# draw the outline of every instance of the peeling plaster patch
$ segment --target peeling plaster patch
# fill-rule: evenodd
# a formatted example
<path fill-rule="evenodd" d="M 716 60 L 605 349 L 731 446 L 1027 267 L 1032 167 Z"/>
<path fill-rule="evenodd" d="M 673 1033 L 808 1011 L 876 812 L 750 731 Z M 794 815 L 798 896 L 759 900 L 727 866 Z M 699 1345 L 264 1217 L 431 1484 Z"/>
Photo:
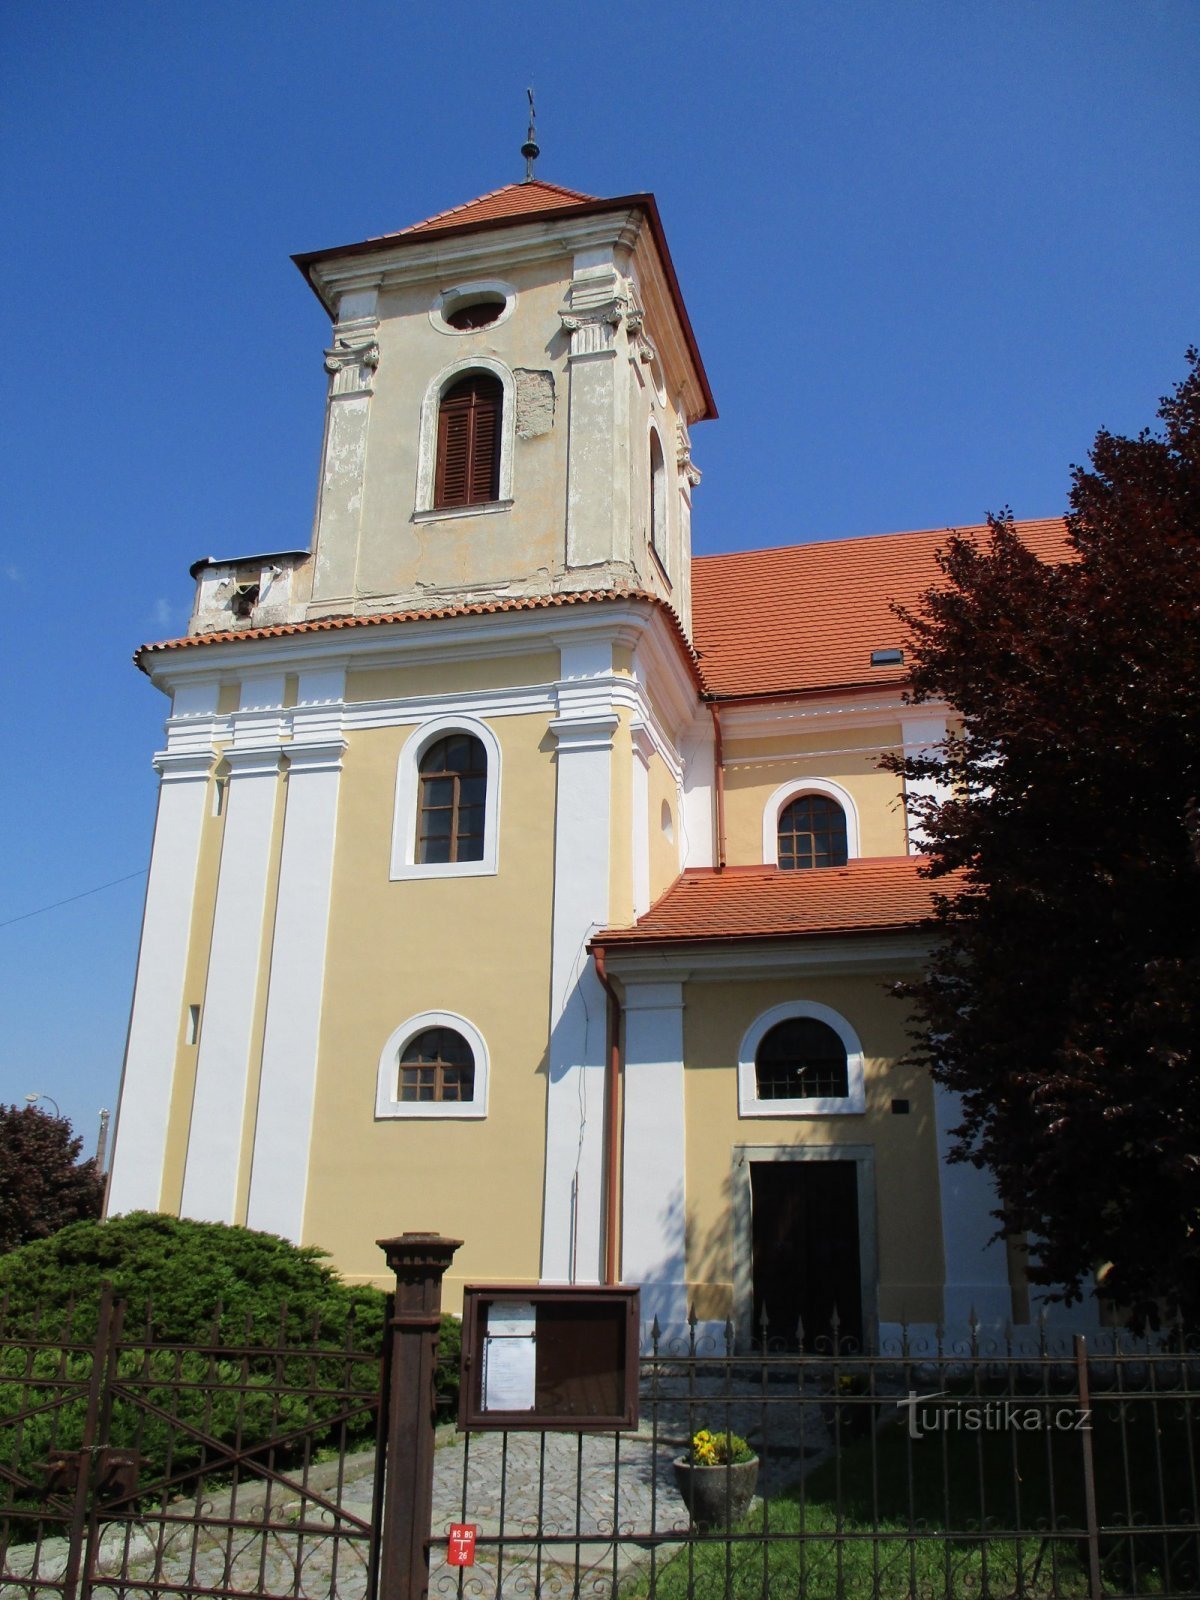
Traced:
<path fill-rule="evenodd" d="M 554 424 L 555 394 L 553 374 L 547 370 L 514 368 L 516 399 L 516 433 L 519 438 L 528 439 L 550 432 Z"/>

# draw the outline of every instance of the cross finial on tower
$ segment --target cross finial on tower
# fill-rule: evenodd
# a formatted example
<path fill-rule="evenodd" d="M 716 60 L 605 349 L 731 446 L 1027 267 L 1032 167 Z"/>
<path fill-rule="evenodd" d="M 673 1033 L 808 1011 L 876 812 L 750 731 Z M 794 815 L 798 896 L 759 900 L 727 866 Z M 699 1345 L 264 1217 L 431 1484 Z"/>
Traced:
<path fill-rule="evenodd" d="M 534 163 L 540 153 L 540 148 L 536 141 L 535 122 L 534 93 L 531 86 L 527 91 L 529 106 L 529 122 L 527 139 L 521 148 L 521 153 L 525 158 L 526 163 L 525 182 L 531 182 L 534 176 Z"/>

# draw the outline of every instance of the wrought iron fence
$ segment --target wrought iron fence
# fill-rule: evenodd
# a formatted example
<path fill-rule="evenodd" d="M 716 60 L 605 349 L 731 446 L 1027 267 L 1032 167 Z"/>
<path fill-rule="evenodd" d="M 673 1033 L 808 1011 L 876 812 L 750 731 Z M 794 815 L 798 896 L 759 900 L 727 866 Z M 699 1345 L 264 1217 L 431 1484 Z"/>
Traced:
<path fill-rule="evenodd" d="M 480 1433 L 437 1455 L 434 1496 L 432 1593 L 467 1596 L 637 1596 L 652 1600 L 762 1600 L 813 1596 L 821 1600 L 1200 1594 L 1199 1351 L 1188 1339 L 1113 1335 L 1085 1340 L 972 1336 L 960 1344 L 902 1338 L 891 1348 L 864 1355 L 832 1332 L 812 1354 L 735 1347 L 732 1330 L 705 1339 L 694 1322 L 686 1336 L 668 1341 L 657 1331 L 641 1363 L 641 1419 L 636 1434 Z M 698 1470 L 687 1459 L 700 1430 L 744 1438 L 753 1461 Z M 450 1567 L 447 1534 L 451 1523 L 477 1528 L 474 1566 Z"/>
<path fill-rule="evenodd" d="M 973 1335 L 962 1346 L 907 1338 L 870 1355 L 850 1348 L 835 1327 L 810 1355 L 775 1348 L 765 1333 L 753 1351 L 737 1349 L 731 1329 L 707 1339 L 695 1323 L 678 1339 L 655 1333 L 640 1363 L 640 1423 L 634 1432 L 435 1432 L 440 1283 L 457 1242 L 411 1233 L 383 1243 L 398 1283 L 383 1352 L 324 1345 L 316 1328 L 306 1340 L 221 1336 L 197 1346 L 163 1343 L 106 1295 L 90 1323 L 68 1319 L 59 1329 L 0 1327 L 0 1600 L 117 1600 L 204 1595 L 316 1600 L 419 1600 L 428 1592 L 493 1600 L 571 1595 L 649 1600 L 998 1600 L 1002 1597 L 1200 1596 L 1200 1350 L 1184 1336 L 1036 1343 Z M 728 1463 L 705 1468 L 692 1443 L 703 1430 L 716 1453 L 731 1434 L 746 1442 Z M 449 1565 L 451 1524 L 475 1528 L 474 1566 Z"/>
<path fill-rule="evenodd" d="M 69 1600 L 90 1596 L 288 1596 L 354 1600 L 374 1596 L 380 1492 L 380 1351 L 355 1349 L 352 1330 L 332 1347 L 314 1324 L 303 1342 L 285 1336 L 287 1318 L 265 1336 L 246 1326 L 238 1337 L 223 1335 L 218 1314 L 208 1343 L 181 1345 L 155 1339 L 149 1314 L 139 1318 L 105 1291 L 97 1312 L 68 1312 L 56 1326 L 34 1316 L 0 1327 L 0 1600 Z"/>

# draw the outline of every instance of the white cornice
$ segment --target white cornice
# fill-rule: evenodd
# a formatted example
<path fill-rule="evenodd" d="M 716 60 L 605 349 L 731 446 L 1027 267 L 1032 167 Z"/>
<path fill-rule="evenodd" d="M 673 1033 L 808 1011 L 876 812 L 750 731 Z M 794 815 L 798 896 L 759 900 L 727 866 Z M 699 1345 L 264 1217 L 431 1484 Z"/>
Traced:
<path fill-rule="evenodd" d="M 799 977 L 816 973 L 824 975 L 899 975 L 921 970 L 933 946 L 927 934 L 900 932 L 893 934 L 854 934 L 773 942 L 748 938 L 668 950 L 633 949 L 616 945 L 606 947 L 606 968 L 627 983 L 754 981 L 768 977 Z"/>
<path fill-rule="evenodd" d="M 700 698 L 691 675 L 673 638 L 668 636 L 668 624 L 660 615 L 658 627 L 644 630 L 635 650 L 633 663 L 635 675 L 645 685 L 653 684 L 653 696 L 665 723 L 668 737 L 676 743 L 691 726 L 701 705 Z"/>
<path fill-rule="evenodd" d="M 220 640 L 158 652 L 142 658 L 154 685 L 170 693 L 181 683 L 207 679 L 215 682 L 240 680 L 248 669 L 287 671 L 318 666 L 360 669 L 401 664 L 408 658 L 420 657 L 424 663 L 525 654 L 531 645 L 554 646 L 556 635 L 570 634 L 572 640 L 610 639 L 624 626 L 641 635 L 658 607 L 634 600 L 596 602 L 415 621 L 370 623 L 359 626 L 256 638 Z"/>
<path fill-rule="evenodd" d="M 517 265 L 564 257 L 603 246 L 632 251 L 641 227 L 641 215 L 636 207 L 573 218 L 556 218 L 552 212 L 535 221 L 494 230 L 458 235 L 437 231 L 418 241 L 411 235 L 398 239 L 394 247 L 380 247 L 360 254 L 332 255 L 310 265 L 310 278 L 328 309 L 334 310 L 338 299 L 348 291 L 377 287 L 384 290 L 433 279 L 450 285 L 468 271 L 473 276 L 489 276 Z"/>
<path fill-rule="evenodd" d="M 812 699 L 798 693 L 794 699 L 764 704 L 719 702 L 722 730 L 725 741 L 788 737 L 792 733 L 814 731 L 836 725 L 837 729 L 876 725 L 882 722 L 896 722 L 913 714 L 912 708 L 904 702 L 902 688 L 897 687 L 866 696 L 861 691 L 845 699 L 830 698 Z M 944 714 L 946 707 L 940 703 L 929 702 L 921 707 L 922 715 Z"/>
<path fill-rule="evenodd" d="M 432 716 L 455 715 L 490 717 L 554 713 L 558 704 L 554 683 L 509 688 L 351 702 L 346 703 L 342 717 L 342 725 L 346 730 L 402 725 L 424 721 Z"/>
<path fill-rule="evenodd" d="M 219 758 L 219 752 L 208 744 L 201 748 L 182 751 L 170 750 L 158 751 L 153 758 L 153 764 L 163 783 L 207 780 L 213 764 Z"/>
<path fill-rule="evenodd" d="M 200 761 L 213 760 L 212 743 L 257 747 L 297 738 L 305 745 L 322 746 L 339 742 L 341 734 L 368 729 L 422 724 L 431 718 L 462 716 L 483 719 L 530 715 L 602 718 L 615 725 L 614 711 L 626 710 L 646 743 L 657 751 L 677 782 L 682 781 L 683 767 L 679 751 L 662 729 L 643 685 L 623 674 L 609 673 L 593 678 L 437 694 L 238 711 L 168 719 L 166 726 L 171 753 L 197 751 Z M 297 745 L 284 743 L 290 757 Z"/>

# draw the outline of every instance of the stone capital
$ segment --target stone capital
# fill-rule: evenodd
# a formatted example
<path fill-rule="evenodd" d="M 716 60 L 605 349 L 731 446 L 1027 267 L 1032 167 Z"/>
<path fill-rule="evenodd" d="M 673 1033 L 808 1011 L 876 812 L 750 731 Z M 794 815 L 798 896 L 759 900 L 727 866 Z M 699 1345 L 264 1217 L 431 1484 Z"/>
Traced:
<path fill-rule="evenodd" d="M 324 367 L 332 378 L 331 397 L 371 393 L 372 377 L 380 362 L 380 349 L 376 338 L 377 326 L 370 318 L 371 326 L 335 332 L 333 346 L 324 352 Z"/>

